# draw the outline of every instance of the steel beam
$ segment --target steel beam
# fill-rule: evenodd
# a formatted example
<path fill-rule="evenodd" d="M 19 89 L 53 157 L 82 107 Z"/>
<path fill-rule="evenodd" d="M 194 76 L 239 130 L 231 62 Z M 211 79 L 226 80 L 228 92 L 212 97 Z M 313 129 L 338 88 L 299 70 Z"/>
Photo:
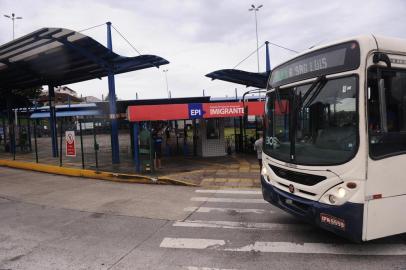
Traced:
<path fill-rule="evenodd" d="M 139 123 L 137 122 L 133 124 L 133 146 L 134 156 L 134 160 L 136 171 L 138 174 L 141 170 L 140 166 L 139 149 Z"/>
<path fill-rule="evenodd" d="M 266 48 L 266 70 L 268 73 L 271 69 L 270 61 L 269 48 L 269 42 L 267 41 L 265 42 Z"/>
<path fill-rule="evenodd" d="M 52 149 L 52 153 L 53 157 L 58 157 L 58 148 L 57 135 L 56 118 L 55 101 L 55 97 L 54 86 L 50 84 L 48 87 L 49 104 L 50 108 L 50 129 L 51 133 Z"/>
<path fill-rule="evenodd" d="M 108 76 L 109 98 L 109 106 L 111 125 L 111 137 L 112 159 L 112 164 L 116 164 L 120 163 L 119 149 L 118 130 L 118 125 L 116 107 L 115 81 L 114 73 L 111 68 L 108 72 Z M 112 45 L 111 26 L 111 22 L 107 22 L 107 45 L 108 49 L 112 52 L 113 50 Z"/>

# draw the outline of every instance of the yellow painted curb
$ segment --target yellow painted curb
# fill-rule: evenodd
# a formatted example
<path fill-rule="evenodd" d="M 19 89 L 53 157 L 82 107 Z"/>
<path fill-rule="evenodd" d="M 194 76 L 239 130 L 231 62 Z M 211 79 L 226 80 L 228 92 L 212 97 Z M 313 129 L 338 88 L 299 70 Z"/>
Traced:
<path fill-rule="evenodd" d="M 34 171 L 54 174 L 78 177 L 83 177 L 87 178 L 104 180 L 116 182 L 131 183 L 154 184 L 168 184 L 188 186 L 198 186 L 184 181 L 175 180 L 170 178 L 164 177 L 159 178 L 149 177 L 141 175 L 116 173 L 74 168 L 63 167 L 52 165 L 37 163 L 16 161 L 12 160 L 0 160 L 0 166 Z"/>

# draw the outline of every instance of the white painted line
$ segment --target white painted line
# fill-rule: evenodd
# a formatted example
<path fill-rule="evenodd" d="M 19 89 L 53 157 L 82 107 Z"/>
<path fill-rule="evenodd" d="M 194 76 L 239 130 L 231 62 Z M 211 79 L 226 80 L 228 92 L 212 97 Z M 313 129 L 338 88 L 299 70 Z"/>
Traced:
<path fill-rule="evenodd" d="M 194 192 L 198 193 L 202 193 L 219 194 L 236 194 L 253 195 L 262 195 L 262 193 L 261 191 L 251 190 L 197 190 Z"/>
<path fill-rule="evenodd" d="M 236 248 L 227 248 L 225 240 L 207 239 L 179 238 L 165 238 L 159 246 L 167 248 L 192 249 L 211 249 L 220 251 L 243 252 L 252 252 L 277 253 L 290 253 L 313 254 L 327 254 L 344 255 L 367 256 L 406 256 L 406 244 L 370 244 L 366 243 L 362 244 L 340 244 L 318 243 L 306 243 L 300 244 L 289 242 L 254 242 L 256 243 Z M 228 246 L 231 243 L 227 243 Z"/>
<path fill-rule="evenodd" d="M 225 244 L 225 240 L 205 239 L 181 238 L 164 238 L 160 245 L 160 247 L 167 248 L 177 248 L 198 249 L 216 249 L 220 246 L 224 246 Z"/>
<path fill-rule="evenodd" d="M 227 212 L 242 213 L 264 214 L 269 213 L 271 213 L 272 214 L 276 212 L 272 210 L 258 209 L 253 209 L 233 208 L 220 208 L 202 207 L 188 207 L 183 209 L 186 212 L 209 213 L 210 212 L 219 212 L 223 213 Z"/>
<path fill-rule="evenodd" d="M 263 204 L 267 204 L 269 203 L 262 199 L 257 199 L 237 198 L 221 198 L 203 197 L 193 197 L 192 196 L 191 201 L 204 202 L 213 202 L 232 203 L 248 203 Z"/>
<path fill-rule="evenodd" d="M 328 254 L 347 255 L 380 256 L 384 255 L 389 256 L 402 256 L 406 255 L 406 245 L 402 244 L 341 244 L 307 243 L 299 244 L 287 242 L 256 242 L 252 245 L 248 245 L 240 248 L 227 248 L 226 251 L 253 251 L 279 253 L 295 253 L 318 254 Z"/>
<path fill-rule="evenodd" d="M 187 266 L 188 267 L 184 267 L 188 270 L 238 270 L 236 269 L 231 269 L 217 268 L 203 267 Z"/>
<path fill-rule="evenodd" d="M 221 221 L 210 221 L 195 220 L 191 221 L 178 221 L 173 223 L 173 226 L 178 227 L 206 228 L 234 229 L 246 229 L 269 230 L 276 230 L 274 231 L 291 230 L 295 231 L 304 230 L 308 230 L 312 228 L 312 226 L 304 224 L 289 224 L 267 223 L 259 223 L 243 222 Z"/>

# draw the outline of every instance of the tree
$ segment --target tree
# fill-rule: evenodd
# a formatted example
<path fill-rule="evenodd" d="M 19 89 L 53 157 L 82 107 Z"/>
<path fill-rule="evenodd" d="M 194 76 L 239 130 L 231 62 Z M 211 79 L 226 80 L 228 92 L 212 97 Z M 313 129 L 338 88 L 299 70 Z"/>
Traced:
<path fill-rule="evenodd" d="M 33 88 L 13 90 L 4 91 L 2 95 L 0 95 L 0 110 L 12 109 L 17 108 L 22 108 L 31 107 L 33 104 L 33 100 L 37 99 L 41 93 L 42 89 L 37 87 L 38 88 Z"/>

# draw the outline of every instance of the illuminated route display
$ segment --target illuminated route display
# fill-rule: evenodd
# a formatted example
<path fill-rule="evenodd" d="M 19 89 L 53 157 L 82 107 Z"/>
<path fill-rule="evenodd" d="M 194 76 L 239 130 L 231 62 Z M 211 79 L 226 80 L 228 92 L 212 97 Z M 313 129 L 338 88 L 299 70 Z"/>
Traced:
<path fill-rule="evenodd" d="M 271 75 L 270 84 L 272 88 L 285 84 L 324 75 L 346 71 L 355 69 L 359 67 L 360 59 L 360 52 L 358 44 L 355 42 L 349 42 L 326 48 L 301 56 L 278 67 L 272 71 Z"/>

